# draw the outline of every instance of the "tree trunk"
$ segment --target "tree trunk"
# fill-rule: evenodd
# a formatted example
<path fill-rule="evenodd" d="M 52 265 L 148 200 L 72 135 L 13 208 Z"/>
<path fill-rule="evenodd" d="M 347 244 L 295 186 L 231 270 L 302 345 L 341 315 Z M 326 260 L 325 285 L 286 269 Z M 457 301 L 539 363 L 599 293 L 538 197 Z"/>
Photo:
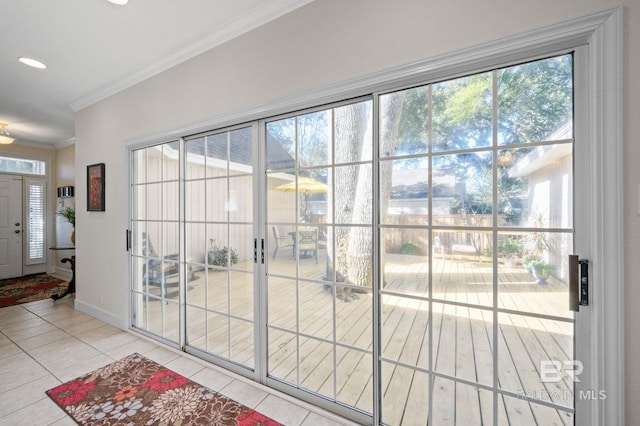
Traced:
<path fill-rule="evenodd" d="M 335 162 L 340 163 L 367 162 L 367 164 L 339 166 L 335 167 L 335 193 L 329 195 L 329 205 L 335 205 L 335 230 L 328 241 L 335 237 L 336 253 L 329 252 L 329 256 L 336 261 L 336 281 L 362 286 L 371 287 L 373 274 L 373 196 L 373 170 L 370 161 L 372 157 L 372 117 L 369 103 L 361 103 L 335 109 L 335 136 Z M 404 100 L 404 94 L 398 94 L 390 97 L 381 114 L 381 152 L 392 152 L 396 144 L 399 124 Z M 380 189 L 380 206 L 382 211 L 386 211 L 391 193 L 391 180 L 386 180 Z M 385 162 L 381 167 L 390 168 L 391 162 Z M 339 227 L 340 224 L 352 224 L 357 226 Z M 333 276 L 332 271 L 328 270 L 328 277 Z"/>
<path fill-rule="evenodd" d="M 381 109 L 380 113 L 381 121 L 379 139 L 380 137 L 380 157 L 387 157 L 393 155 L 398 138 L 398 131 L 406 92 L 402 91 L 397 93 L 385 96 L 385 102 L 381 102 Z M 380 183 L 379 187 L 380 195 L 379 201 L 381 216 L 381 221 L 388 210 L 392 187 L 392 179 L 380 179 Z M 380 176 L 387 176 L 391 177 L 392 167 L 392 161 L 382 161 L 380 164 Z M 385 270 L 386 246 L 383 234 L 380 243 L 381 272 Z M 384 280 L 384 274 L 382 274 L 382 279 Z M 381 286 L 384 287 L 384 281 Z"/>
<path fill-rule="evenodd" d="M 369 272 L 364 272 L 368 264 L 352 260 L 351 257 L 359 257 L 359 253 L 371 253 L 371 241 L 367 244 L 362 244 L 363 239 L 354 232 L 358 228 L 348 227 L 339 227 L 340 224 L 365 223 L 371 223 L 371 210 L 370 203 L 365 203 L 363 197 L 356 198 L 356 194 L 368 186 L 369 193 L 371 193 L 371 178 L 370 165 L 367 179 L 367 172 L 362 170 L 368 166 L 347 165 L 335 167 L 335 191 L 332 195 L 335 212 L 334 221 L 336 225 L 334 235 L 336 247 L 335 260 L 336 274 L 335 281 L 356 284 L 354 277 L 359 285 L 366 285 L 367 277 L 371 277 L 371 269 L 369 260 Z M 335 137 L 335 163 L 352 163 L 371 158 L 371 116 L 370 103 L 364 102 L 335 109 L 334 119 Z"/>

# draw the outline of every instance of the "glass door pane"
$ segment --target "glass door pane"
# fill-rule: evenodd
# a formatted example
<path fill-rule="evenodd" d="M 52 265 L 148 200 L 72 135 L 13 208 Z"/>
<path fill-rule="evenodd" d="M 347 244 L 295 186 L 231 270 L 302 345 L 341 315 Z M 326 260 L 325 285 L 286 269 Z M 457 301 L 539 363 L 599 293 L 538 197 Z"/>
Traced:
<path fill-rule="evenodd" d="M 179 260 L 179 145 L 177 141 L 135 150 L 132 154 L 132 172 L 131 185 L 132 207 L 132 299 L 133 312 L 132 321 L 133 326 L 177 344 L 180 336 L 179 299 L 181 266 Z"/>
<path fill-rule="evenodd" d="M 185 143 L 186 158 L 185 165 L 185 232 L 186 262 L 193 274 L 186 284 L 186 343 L 188 347 L 250 369 L 255 365 L 254 333 L 253 192 L 252 127 L 244 127 L 189 139 Z"/>
<path fill-rule="evenodd" d="M 568 310 L 567 257 L 573 250 L 573 118 L 572 55 L 566 55 L 388 94 L 380 96 L 379 186 L 381 283 L 380 288 L 382 421 L 390 425 L 424 423 L 547 425 L 573 423 L 574 389 L 571 375 L 545 375 L 545 366 L 569 365 L 574 358 L 574 315 Z"/>
<path fill-rule="evenodd" d="M 273 121 L 266 123 L 267 229 L 267 361 L 267 377 L 367 412 L 372 410 L 373 343 L 372 298 L 373 277 L 372 130 L 372 102 L 368 100 Z"/>

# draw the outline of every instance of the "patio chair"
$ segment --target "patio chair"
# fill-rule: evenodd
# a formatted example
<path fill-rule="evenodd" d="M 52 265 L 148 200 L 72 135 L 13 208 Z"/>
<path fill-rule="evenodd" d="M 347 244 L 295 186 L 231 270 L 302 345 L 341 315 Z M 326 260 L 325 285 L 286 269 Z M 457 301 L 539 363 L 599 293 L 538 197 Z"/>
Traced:
<path fill-rule="evenodd" d="M 292 256 L 296 255 L 294 251 L 294 240 L 291 235 L 281 236 L 279 232 L 278 227 L 274 226 L 272 227 L 275 243 L 275 248 L 272 257 L 273 261 L 274 260 L 280 248 L 288 247 L 292 247 Z"/>
<path fill-rule="evenodd" d="M 432 258 L 436 259 L 435 258 L 436 253 L 437 251 L 440 255 L 441 259 L 444 260 L 445 254 L 445 248 L 443 244 L 441 242 L 440 237 L 436 235 L 434 238 L 432 248 Z"/>
<path fill-rule="evenodd" d="M 318 264 L 318 228 L 306 228 L 298 230 L 298 236 L 296 244 L 296 248 L 299 253 L 305 252 L 306 253 L 310 253 L 315 259 Z"/>
<path fill-rule="evenodd" d="M 179 278 L 179 253 L 171 254 L 160 258 L 154 248 L 146 232 L 142 232 L 142 254 L 148 259 L 143 266 L 143 282 L 153 285 L 162 285 L 164 296 L 168 294 L 168 280 L 174 278 Z M 197 277 L 189 264 L 187 281 L 191 281 Z"/>

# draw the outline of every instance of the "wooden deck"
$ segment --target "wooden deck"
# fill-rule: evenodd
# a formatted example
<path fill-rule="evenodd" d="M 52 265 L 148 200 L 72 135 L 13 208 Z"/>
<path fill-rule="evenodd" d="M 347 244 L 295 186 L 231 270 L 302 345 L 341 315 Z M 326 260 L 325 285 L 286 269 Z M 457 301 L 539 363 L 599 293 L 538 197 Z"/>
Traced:
<path fill-rule="evenodd" d="M 557 383 L 542 383 L 540 379 L 540 360 L 569 360 L 573 358 L 573 323 L 494 311 L 493 269 L 491 264 L 463 258 L 434 260 L 432 300 L 430 307 L 426 257 L 391 255 L 385 261 L 381 319 L 382 356 L 383 421 L 389 424 L 426 425 L 429 413 L 429 392 L 433 393 L 431 405 L 432 424 L 472 425 L 492 424 L 495 416 L 498 424 L 529 425 L 573 425 L 573 416 L 569 412 L 526 401 L 522 396 L 566 406 L 573 405 L 572 383 L 568 377 Z M 296 281 L 282 276 L 296 276 L 296 262 L 289 256 L 282 255 L 269 263 L 268 292 L 268 367 L 270 376 L 368 412 L 372 411 L 372 294 L 367 290 L 355 294 L 321 281 L 325 271 L 325 258 L 300 260 L 299 277 L 312 281 Z M 253 279 L 251 273 L 231 272 L 231 293 L 226 280 L 227 273 L 198 271 L 198 279 L 188 284 L 188 310 L 188 343 L 193 346 L 253 368 Z M 540 286 L 523 268 L 506 269 L 499 265 L 497 307 L 506 310 L 569 318 L 567 288 L 557 279 Z M 164 331 L 177 330 L 178 306 L 157 301 L 149 304 L 149 329 L 153 332 L 161 309 L 165 312 Z M 494 354 L 497 347 L 497 387 L 508 393 L 497 392 L 497 409 L 494 413 Z M 177 301 L 177 287 L 170 287 L 169 298 Z M 204 312 L 205 301 L 221 314 Z M 497 319 L 497 341 L 494 341 L 494 323 Z M 236 319 L 221 315 L 229 311 Z"/>

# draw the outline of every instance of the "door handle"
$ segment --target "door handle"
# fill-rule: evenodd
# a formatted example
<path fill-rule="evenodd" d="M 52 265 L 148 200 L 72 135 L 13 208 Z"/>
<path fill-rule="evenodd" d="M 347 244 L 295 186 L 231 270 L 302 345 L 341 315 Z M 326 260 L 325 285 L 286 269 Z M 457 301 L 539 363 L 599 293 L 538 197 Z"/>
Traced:
<path fill-rule="evenodd" d="M 17 234 L 18 234 L 22 231 L 18 230 L 13 231 Z"/>
<path fill-rule="evenodd" d="M 589 261 L 585 259 L 581 259 L 576 255 L 569 255 L 569 309 L 576 312 L 579 311 L 579 307 L 589 305 L 589 278 L 588 267 Z"/>
<path fill-rule="evenodd" d="M 20 226 L 20 223 L 15 223 L 15 226 Z"/>
<path fill-rule="evenodd" d="M 254 263 L 257 264 L 258 262 L 258 251 L 257 238 L 254 238 Z"/>

